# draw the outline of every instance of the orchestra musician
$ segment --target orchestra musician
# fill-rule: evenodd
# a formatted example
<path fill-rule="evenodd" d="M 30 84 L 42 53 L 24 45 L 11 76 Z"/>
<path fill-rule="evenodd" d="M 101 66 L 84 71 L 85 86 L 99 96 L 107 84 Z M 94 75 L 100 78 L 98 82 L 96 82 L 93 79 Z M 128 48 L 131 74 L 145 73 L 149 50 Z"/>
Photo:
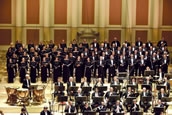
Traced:
<path fill-rule="evenodd" d="M 82 112 L 84 113 L 85 112 L 91 111 L 91 108 L 88 104 L 87 102 L 83 108 Z"/>
<path fill-rule="evenodd" d="M 144 112 L 147 112 L 148 110 L 151 106 L 150 102 L 148 101 L 142 101 L 142 97 L 146 97 L 149 96 L 149 93 L 147 92 L 145 87 L 144 86 L 142 93 L 141 91 L 140 100 L 140 106 L 143 108 Z"/>
<path fill-rule="evenodd" d="M 55 81 L 55 86 L 63 87 L 64 86 L 62 82 L 61 78 L 56 78 L 58 79 L 56 83 Z M 54 96 L 64 96 L 64 91 L 56 91 L 55 89 L 54 94 Z"/>
<path fill-rule="evenodd" d="M 70 91 L 69 90 L 70 87 L 76 86 L 76 84 L 73 80 L 73 77 L 71 77 L 70 76 L 69 81 L 67 84 L 67 91 L 69 95 L 74 96 L 76 92 Z"/>
<path fill-rule="evenodd" d="M 124 111 L 123 107 L 121 106 L 123 105 L 121 105 L 119 100 L 117 100 L 115 105 L 113 107 L 113 115 L 115 115 L 117 113 L 123 113 Z"/>
<path fill-rule="evenodd" d="M 130 111 L 131 113 L 135 111 L 139 111 L 140 109 L 138 104 L 137 103 L 136 98 L 135 100 L 134 98 L 133 103 L 131 106 Z"/>
<path fill-rule="evenodd" d="M 101 105 L 98 106 L 96 111 L 99 112 L 108 110 L 107 109 L 107 108 L 104 102 L 101 102 Z"/>
<path fill-rule="evenodd" d="M 68 101 L 68 105 L 66 105 L 65 110 L 66 113 L 74 113 L 75 111 L 75 105 L 74 107 L 72 101 Z"/>

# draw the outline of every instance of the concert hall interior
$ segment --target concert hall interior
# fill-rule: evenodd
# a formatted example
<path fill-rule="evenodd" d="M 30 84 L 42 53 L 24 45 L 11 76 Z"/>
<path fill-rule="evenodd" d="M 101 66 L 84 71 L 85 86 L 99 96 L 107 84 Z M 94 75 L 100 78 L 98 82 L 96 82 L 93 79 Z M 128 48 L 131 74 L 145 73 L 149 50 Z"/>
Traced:
<path fill-rule="evenodd" d="M 136 115 L 172 115 L 172 22 L 172 0 L 0 0 L 0 115 L 64 115 Z"/>

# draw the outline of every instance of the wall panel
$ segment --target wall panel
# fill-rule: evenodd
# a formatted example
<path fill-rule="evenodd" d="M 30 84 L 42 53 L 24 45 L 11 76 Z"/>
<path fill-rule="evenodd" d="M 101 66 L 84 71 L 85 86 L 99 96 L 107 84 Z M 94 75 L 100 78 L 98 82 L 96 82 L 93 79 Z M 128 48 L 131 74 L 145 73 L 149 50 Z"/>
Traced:
<path fill-rule="evenodd" d="M 95 15 L 94 11 L 95 5 L 95 0 L 82 0 L 82 24 L 94 24 L 94 13 Z"/>
<path fill-rule="evenodd" d="M 136 30 L 136 40 L 137 42 L 139 36 L 141 40 L 144 44 L 145 43 L 147 42 L 148 34 L 147 30 Z"/>
<path fill-rule="evenodd" d="M 172 46 L 172 31 L 162 31 L 162 37 L 164 37 L 164 38 L 167 42 L 168 46 Z"/>
<path fill-rule="evenodd" d="M 67 30 L 54 30 L 54 43 L 56 44 L 60 44 L 62 40 L 65 40 L 66 44 L 67 42 Z"/>
<path fill-rule="evenodd" d="M 109 24 L 112 25 L 121 25 L 121 20 L 122 6 L 122 0 L 110 0 L 109 5 Z"/>
<path fill-rule="evenodd" d="M 54 20 L 55 22 L 53 23 L 58 24 L 67 24 L 67 0 L 55 0 L 55 4 L 53 5 L 55 5 L 55 9 L 54 14 L 55 12 L 54 16 Z"/>
<path fill-rule="evenodd" d="M 38 45 L 39 43 L 39 34 L 40 30 L 38 29 L 27 29 L 27 34 L 26 32 L 27 36 L 26 34 L 27 38 L 27 45 L 29 42 L 30 41 L 34 42 L 33 43 Z"/>
<path fill-rule="evenodd" d="M 118 42 L 121 42 L 121 30 L 109 30 L 109 41 L 110 45 L 111 43 L 114 39 L 114 37 L 118 37 L 116 38 L 120 41 Z"/>
<path fill-rule="evenodd" d="M 12 16 L 11 18 L 12 11 L 11 13 L 12 4 L 11 6 L 12 1 L 10 0 L 0 0 L 0 24 L 11 24 L 11 23 L 12 18 L 11 20 Z"/>
<path fill-rule="evenodd" d="M 40 12 L 39 14 L 40 10 L 40 0 L 27 0 L 26 4 L 27 8 L 27 19 L 26 17 L 27 21 L 27 24 L 39 24 L 39 20 Z"/>
<path fill-rule="evenodd" d="M 136 25 L 148 25 L 148 19 L 149 5 L 149 0 L 136 0 Z"/>
<path fill-rule="evenodd" d="M 0 29 L 0 45 L 10 45 L 12 36 L 12 30 L 10 29 Z"/>
<path fill-rule="evenodd" d="M 172 9 L 172 0 L 163 0 L 163 18 L 162 16 L 163 22 L 162 21 L 163 25 L 172 25 L 172 11 L 171 13 Z"/>

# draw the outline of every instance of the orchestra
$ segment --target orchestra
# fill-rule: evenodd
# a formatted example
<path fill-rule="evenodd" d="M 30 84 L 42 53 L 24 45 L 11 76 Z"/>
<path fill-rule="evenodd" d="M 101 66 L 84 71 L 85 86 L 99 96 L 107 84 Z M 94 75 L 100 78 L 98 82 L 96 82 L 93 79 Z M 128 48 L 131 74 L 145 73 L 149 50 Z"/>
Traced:
<path fill-rule="evenodd" d="M 76 44 L 78 43 L 75 39 L 68 47 L 64 40 L 57 46 L 51 40 L 49 44 L 43 44 L 42 41 L 39 45 L 35 45 L 31 41 L 28 45 L 28 49 L 23 45 L 17 41 L 14 48 L 12 43 L 6 54 L 7 60 L 8 83 L 13 83 L 18 72 L 19 74 L 21 83 L 23 83 L 23 88 L 27 88 L 29 90 L 32 83 L 37 83 L 40 76 L 42 83 L 48 83 L 52 76 L 53 85 L 59 88 L 55 88 L 53 93 L 54 97 L 62 97 L 66 96 L 70 97 L 66 106 L 64 112 L 69 113 L 73 113 L 93 111 L 98 112 L 110 110 L 113 114 L 130 112 L 131 113 L 140 111 L 147 112 L 156 107 L 165 107 L 166 110 L 169 105 L 161 99 L 170 97 L 170 86 L 169 79 L 164 75 L 168 73 L 169 58 L 169 54 L 166 41 L 162 41 L 158 42 L 157 46 L 150 41 L 143 43 L 140 38 L 134 43 L 130 43 L 126 40 L 122 45 L 115 36 L 112 42 L 113 43 L 108 43 L 106 39 L 103 43 L 97 42 L 96 38 L 90 45 L 84 38 L 83 43 Z M 146 86 L 139 89 L 139 78 L 143 79 L 142 85 Z M 153 70 L 153 75 L 146 76 L 144 71 L 150 71 Z M 156 85 L 163 85 L 166 89 L 162 88 L 157 92 Z M 47 107 L 44 107 L 44 110 L 40 113 L 48 115 Z M 119 78 L 119 73 L 128 73 L 123 78 Z M 78 97 L 82 97 L 80 101 L 76 101 Z M 158 79 L 154 79 L 154 76 L 158 76 Z M 58 89 L 66 86 L 66 89 Z M 158 97 L 155 96 L 151 93 L 154 92 Z M 151 100 L 147 100 L 147 97 L 151 97 Z M 86 96 L 87 100 L 82 101 Z"/>

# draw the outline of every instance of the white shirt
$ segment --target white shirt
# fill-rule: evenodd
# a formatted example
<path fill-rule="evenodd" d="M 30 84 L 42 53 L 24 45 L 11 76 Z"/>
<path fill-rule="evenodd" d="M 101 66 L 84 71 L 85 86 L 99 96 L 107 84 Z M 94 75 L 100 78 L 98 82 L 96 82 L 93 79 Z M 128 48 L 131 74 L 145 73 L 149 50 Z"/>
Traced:
<path fill-rule="evenodd" d="M 45 111 L 45 115 L 48 115 L 47 111 L 46 113 Z"/>
<path fill-rule="evenodd" d="M 27 83 L 27 87 L 29 87 L 29 81 L 30 80 L 26 79 Z"/>
<path fill-rule="evenodd" d="M 70 86 L 73 86 L 72 82 L 70 82 Z"/>
<path fill-rule="evenodd" d="M 111 60 L 111 64 L 113 65 L 113 60 Z"/>

